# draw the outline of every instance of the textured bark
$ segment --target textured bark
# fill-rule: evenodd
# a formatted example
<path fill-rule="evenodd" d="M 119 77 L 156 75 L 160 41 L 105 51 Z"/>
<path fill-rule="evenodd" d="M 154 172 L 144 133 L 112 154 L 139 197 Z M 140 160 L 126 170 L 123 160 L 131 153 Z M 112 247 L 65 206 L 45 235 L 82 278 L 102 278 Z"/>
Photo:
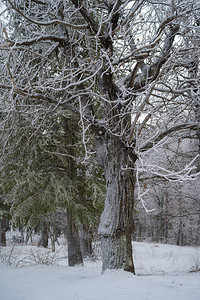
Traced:
<path fill-rule="evenodd" d="M 3 216 L 1 220 L 0 218 L 0 246 L 6 246 L 6 218 L 4 217 Z"/>
<path fill-rule="evenodd" d="M 123 269 L 135 273 L 132 255 L 132 246 L 131 239 L 133 228 L 133 216 L 134 194 L 134 182 L 135 184 L 134 170 L 130 168 L 127 168 L 130 162 L 129 161 L 128 149 L 122 146 L 119 140 L 113 137 L 112 139 L 108 140 L 106 144 L 107 154 L 107 161 L 105 169 L 107 193 L 104 212 L 102 213 L 99 229 L 99 234 L 101 235 L 102 243 L 103 267 L 103 271 L 107 269 Z M 136 160 L 135 156 L 133 159 Z M 133 167 L 133 160 L 132 165 Z"/>
<path fill-rule="evenodd" d="M 198 53 L 197 53 L 195 58 L 194 56 L 194 60 L 192 63 L 193 66 L 190 71 L 191 77 L 195 79 L 194 87 L 195 103 L 195 115 L 197 123 L 200 124 L 200 99 L 199 80 L 199 68 L 200 62 Z M 200 172 L 200 126 L 198 126 L 197 130 L 198 146 L 199 156 L 197 160 L 197 172 Z M 198 29 L 197 28 L 197 32 L 200 27 L 200 17 L 198 14 L 195 16 L 196 20 L 196 25 Z M 195 40 L 196 44 L 198 40 L 198 42 L 198 47 L 200 47 L 200 43 L 199 38 L 196 42 Z"/>
<path fill-rule="evenodd" d="M 91 256 L 92 254 L 92 238 L 88 228 L 88 226 L 83 225 L 81 229 L 79 231 L 80 241 L 82 256 L 84 257 Z"/>
<path fill-rule="evenodd" d="M 194 111 L 197 124 L 200 124 L 200 95 L 198 81 L 199 74 L 198 76 L 199 64 L 199 59 L 197 56 L 192 63 L 193 67 L 189 72 L 191 79 L 195 80 L 193 81 L 192 81 L 191 85 L 193 90 L 194 104 Z M 196 162 L 197 168 L 197 172 L 200 172 L 200 126 L 198 126 L 197 128 L 196 126 L 196 131 L 198 142 L 198 147 L 199 157 L 198 157 Z M 200 42 L 199 45 L 200 47 Z"/>
<path fill-rule="evenodd" d="M 55 252 L 55 248 L 56 236 L 56 227 L 54 222 L 52 225 L 51 240 L 51 244 L 52 252 Z"/>
<path fill-rule="evenodd" d="M 48 247 L 48 227 L 45 221 L 43 221 L 42 226 L 42 232 L 41 245 L 46 248 Z"/>
<path fill-rule="evenodd" d="M 198 148 L 199 154 L 198 152 L 199 156 L 197 160 L 197 172 L 200 172 L 200 125 L 197 130 L 198 144 Z M 196 119 L 199 124 L 200 124 L 200 104 L 199 102 L 197 106 L 196 104 Z"/>
<path fill-rule="evenodd" d="M 22 224 L 21 226 L 20 224 L 19 229 L 21 236 L 21 243 L 24 243 L 24 230 Z"/>
<path fill-rule="evenodd" d="M 70 210 L 68 208 L 67 217 L 67 231 L 68 249 L 68 264 L 69 266 L 73 266 L 83 264 L 82 254 L 81 252 L 80 241 L 78 231 L 74 223 L 72 214 Z"/>

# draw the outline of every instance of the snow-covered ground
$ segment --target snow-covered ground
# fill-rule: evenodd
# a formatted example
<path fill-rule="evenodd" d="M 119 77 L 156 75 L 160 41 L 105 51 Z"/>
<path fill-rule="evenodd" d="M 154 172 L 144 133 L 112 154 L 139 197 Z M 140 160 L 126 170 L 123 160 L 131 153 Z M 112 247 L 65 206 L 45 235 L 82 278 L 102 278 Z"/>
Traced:
<path fill-rule="evenodd" d="M 101 271 L 101 260 L 85 260 L 84 266 L 70 267 L 67 266 L 67 245 L 58 246 L 55 255 L 48 250 L 34 246 L 23 246 L 21 245 L 2 247 L 0 251 L 0 300 L 136 300 L 180 300 L 200 300 L 200 257 L 200 247 L 196 248 L 190 247 L 181 247 L 168 245 L 141 243 L 133 243 L 135 264 L 137 276 L 118 270 L 106 271 L 102 276 Z"/>

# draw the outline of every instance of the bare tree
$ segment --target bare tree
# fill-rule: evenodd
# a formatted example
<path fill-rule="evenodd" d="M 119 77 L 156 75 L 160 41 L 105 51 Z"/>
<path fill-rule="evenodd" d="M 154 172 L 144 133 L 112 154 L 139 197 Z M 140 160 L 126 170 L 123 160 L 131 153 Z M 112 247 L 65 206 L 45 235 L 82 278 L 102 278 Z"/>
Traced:
<path fill-rule="evenodd" d="M 193 27 L 194 13 L 200 9 L 200 1 L 170 0 L 156 1 L 152 0 L 124 1 L 72 0 L 64 1 L 60 0 L 18 1 L 6 0 L 9 27 L 3 29 L 4 41 L 1 45 L 1 58 L 3 75 L 0 82 L 2 111 L 9 111 L 20 117 L 21 110 L 30 109 L 38 110 L 38 116 L 41 116 L 42 103 L 49 103 L 49 109 L 43 112 L 44 116 L 57 108 L 70 110 L 77 117 L 82 128 L 82 141 L 85 153 L 85 161 L 92 154 L 91 139 L 95 141 L 98 160 L 105 172 L 107 194 L 99 228 L 102 241 L 103 269 L 121 268 L 134 273 L 131 238 L 133 226 L 134 188 L 138 175 L 135 168 L 143 161 L 142 156 L 166 141 L 167 137 L 190 130 L 196 130 L 198 125 L 189 108 L 191 89 L 185 83 L 188 70 L 188 48 L 183 36 L 188 34 L 188 28 Z M 171 179 L 186 178 L 193 169 L 191 163 L 180 172 L 159 169 L 159 174 Z M 200 51 L 196 46 L 195 51 Z"/>
<path fill-rule="evenodd" d="M 140 176 L 140 187 L 143 193 L 143 201 L 150 212 L 144 214 L 144 209 L 140 200 L 135 202 L 136 211 L 134 217 L 135 228 L 134 235 L 134 239 L 141 241 L 149 241 L 166 243 L 184 245 L 191 245 L 195 246 L 199 245 L 199 226 L 200 204 L 198 200 L 199 187 L 199 176 L 190 180 L 184 180 L 184 175 L 181 180 L 166 179 L 158 174 L 159 168 L 164 168 L 167 170 L 179 170 L 183 169 L 185 165 L 189 164 L 193 158 L 198 154 L 198 140 L 188 132 L 188 138 L 169 139 L 162 149 L 151 154 L 147 159 L 145 171 Z M 154 166 L 148 174 L 148 167 L 153 164 Z"/>

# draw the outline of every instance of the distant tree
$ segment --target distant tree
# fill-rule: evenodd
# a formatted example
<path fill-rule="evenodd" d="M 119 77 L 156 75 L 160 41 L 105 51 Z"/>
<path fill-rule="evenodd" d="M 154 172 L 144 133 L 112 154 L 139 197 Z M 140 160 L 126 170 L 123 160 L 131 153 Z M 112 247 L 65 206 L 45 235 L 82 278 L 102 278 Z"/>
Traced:
<path fill-rule="evenodd" d="M 198 156 L 198 141 L 195 135 L 191 135 L 188 131 L 188 138 L 171 139 L 165 146 L 155 153 L 150 155 L 148 159 L 154 167 L 149 174 L 147 169 L 150 162 L 143 161 L 144 165 L 144 172 L 140 174 L 139 178 L 141 190 L 144 194 L 143 199 L 147 209 L 145 213 L 141 201 L 136 202 L 135 224 L 134 239 L 141 241 L 146 240 L 150 241 L 182 245 L 189 245 L 198 246 L 200 242 L 199 236 L 200 222 L 199 224 L 200 208 L 200 204 L 198 198 L 200 180 L 195 167 L 193 171 L 194 175 L 193 179 L 189 181 L 182 176 L 182 180 L 174 180 L 169 178 L 165 179 L 163 176 L 159 176 L 159 168 L 165 168 L 165 170 L 176 170 L 183 169 L 185 165 L 189 165 L 194 157 Z"/>
<path fill-rule="evenodd" d="M 151 150 L 165 143 L 168 136 L 175 136 L 178 131 L 182 133 L 197 129 L 198 123 L 190 113 L 189 104 L 191 93 L 191 88 L 185 85 L 185 77 L 188 73 L 188 47 L 184 39 L 194 22 L 194 15 L 200 8 L 199 1 L 174 0 L 154 1 L 135 1 L 129 0 L 103 1 L 93 0 L 20 1 L 4 0 L 8 7 L 9 29 L 4 28 L 4 41 L 1 46 L 2 73 L 0 86 L 2 91 L 3 110 L 19 112 L 27 103 L 37 110 L 39 118 L 41 117 L 41 107 L 48 103 L 51 109 L 45 109 L 48 115 L 54 109 L 67 109 L 79 118 L 82 129 L 82 141 L 86 161 L 93 151 L 91 138 L 96 146 L 98 161 L 104 169 L 107 195 L 99 229 L 102 241 L 103 269 L 120 268 L 134 273 L 131 239 L 133 228 L 134 189 L 138 176 L 139 164 L 142 165 L 144 153 L 149 154 Z M 184 174 L 189 175 L 192 168 L 184 168 L 183 172 L 172 171 L 172 175 L 161 167 L 159 175 L 178 180 Z M 10 100 L 6 101 L 9 90 Z"/>
<path fill-rule="evenodd" d="M 0 246 L 6 246 L 6 232 L 8 228 L 8 223 L 10 218 L 9 209 L 10 208 L 9 205 L 5 204 L 2 198 L 0 198 Z"/>

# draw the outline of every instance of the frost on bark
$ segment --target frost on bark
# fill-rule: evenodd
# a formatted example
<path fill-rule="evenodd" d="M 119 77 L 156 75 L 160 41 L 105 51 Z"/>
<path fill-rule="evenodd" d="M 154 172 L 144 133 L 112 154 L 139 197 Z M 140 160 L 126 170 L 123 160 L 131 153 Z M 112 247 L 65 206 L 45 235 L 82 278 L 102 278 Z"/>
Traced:
<path fill-rule="evenodd" d="M 99 233 L 101 237 L 102 243 L 103 267 L 103 271 L 107 269 L 123 269 L 135 273 L 132 255 L 132 244 L 133 218 L 134 196 L 134 188 L 135 180 L 134 171 L 132 168 L 128 169 L 129 160 L 128 156 L 127 149 L 122 147 L 118 139 L 112 138 L 106 142 L 107 153 L 105 169 L 106 184 L 107 192 L 104 211 L 101 218 L 99 229 Z"/>
<path fill-rule="evenodd" d="M 84 225 L 86 224 L 80 226 L 82 227 L 79 230 L 80 243 L 82 256 L 84 257 L 88 257 L 92 256 L 92 237 L 88 227 L 88 226 Z"/>

